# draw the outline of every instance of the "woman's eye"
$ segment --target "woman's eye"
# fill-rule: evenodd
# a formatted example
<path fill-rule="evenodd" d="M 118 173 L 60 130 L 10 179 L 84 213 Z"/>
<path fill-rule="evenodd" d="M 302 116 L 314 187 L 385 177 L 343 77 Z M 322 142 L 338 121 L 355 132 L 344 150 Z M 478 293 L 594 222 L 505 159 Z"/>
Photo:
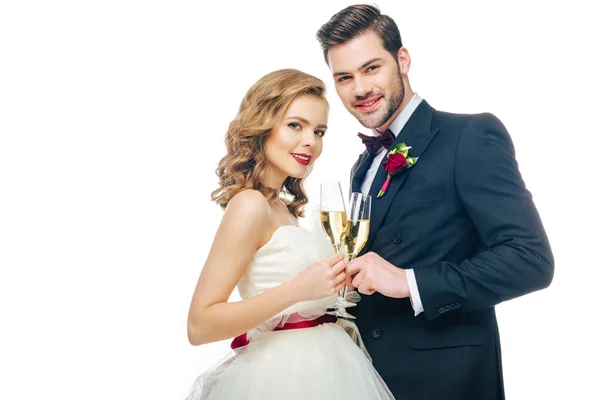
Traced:
<path fill-rule="evenodd" d="M 293 129 L 297 129 L 301 127 L 300 126 L 298 123 L 289 123 L 288 126 Z"/>
<path fill-rule="evenodd" d="M 319 130 L 314 132 L 316 133 L 315 134 L 318 136 L 322 138 L 325 134 L 325 131 Z"/>

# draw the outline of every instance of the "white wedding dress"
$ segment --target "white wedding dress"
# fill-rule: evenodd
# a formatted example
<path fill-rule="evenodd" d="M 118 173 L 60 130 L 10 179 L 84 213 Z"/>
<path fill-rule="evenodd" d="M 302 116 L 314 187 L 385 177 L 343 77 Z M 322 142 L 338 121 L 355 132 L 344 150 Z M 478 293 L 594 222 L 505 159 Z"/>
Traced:
<path fill-rule="evenodd" d="M 344 320 L 306 328 L 283 330 L 273 330 L 286 324 L 315 319 L 325 314 L 326 308 L 335 301 L 335 295 L 322 300 L 298 303 L 246 334 L 250 344 L 239 348 L 224 360 L 200 376 L 191 389 L 188 400 L 307 400 L 368 400 L 393 399 L 393 396 L 373 366 L 363 346 L 354 323 Z M 268 242 L 257 251 L 253 260 L 238 284 L 239 293 L 243 299 L 251 297 L 291 279 L 311 263 L 323 260 L 332 254 L 332 248 L 324 236 L 301 227 L 289 225 L 279 227 Z"/>

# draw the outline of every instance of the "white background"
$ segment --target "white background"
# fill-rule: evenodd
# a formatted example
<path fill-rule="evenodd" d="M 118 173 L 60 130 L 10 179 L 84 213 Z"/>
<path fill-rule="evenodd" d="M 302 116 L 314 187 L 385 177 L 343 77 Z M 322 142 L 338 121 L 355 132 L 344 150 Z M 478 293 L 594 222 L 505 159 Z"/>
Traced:
<path fill-rule="evenodd" d="M 324 152 L 306 186 L 313 200 L 320 181 L 331 176 L 347 182 L 349 169 L 361 149 L 357 122 L 341 107 L 315 37 L 316 29 L 349 1 L 206 2 L 194 1 L 10 1 L 0 4 L 0 399 L 181 399 L 196 376 L 227 353 L 228 341 L 194 348 L 186 342 L 186 319 L 189 301 L 222 213 L 209 199 L 217 181 L 213 170 L 224 153 L 223 136 L 246 90 L 263 74 L 291 66 L 325 79 L 332 105 Z M 505 123 L 514 140 L 521 171 L 539 209 L 552 244 L 556 261 L 555 280 L 550 288 L 498 306 L 507 399 L 598 398 L 598 297 L 598 171 L 598 46 L 599 29 L 588 2 L 403 1 L 378 1 L 382 11 L 395 19 L 412 58 L 411 86 L 436 109 L 455 112 L 492 112 Z"/>

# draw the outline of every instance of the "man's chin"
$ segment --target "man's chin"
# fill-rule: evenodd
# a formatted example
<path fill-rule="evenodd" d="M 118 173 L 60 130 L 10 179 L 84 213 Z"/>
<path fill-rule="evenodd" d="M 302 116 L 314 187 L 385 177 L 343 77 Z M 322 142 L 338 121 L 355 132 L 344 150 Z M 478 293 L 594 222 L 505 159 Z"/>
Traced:
<path fill-rule="evenodd" d="M 381 120 L 385 117 L 381 114 L 381 110 L 376 110 L 371 113 L 366 113 L 345 104 L 346 109 L 366 128 L 370 129 L 374 129 L 384 124 L 386 122 Z M 379 105 L 384 107 L 384 104 Z"/>
<path fill-rule="evenodd" d="M 373 129 L 377 128 L 382 125 L 386 121 L 382 122 L 381 121 L 382 118 L 374 115 L 367 115 L 360 113 L 362 114 L 354 114 L 354 115 L 361 124 L 366 128 Z"/>

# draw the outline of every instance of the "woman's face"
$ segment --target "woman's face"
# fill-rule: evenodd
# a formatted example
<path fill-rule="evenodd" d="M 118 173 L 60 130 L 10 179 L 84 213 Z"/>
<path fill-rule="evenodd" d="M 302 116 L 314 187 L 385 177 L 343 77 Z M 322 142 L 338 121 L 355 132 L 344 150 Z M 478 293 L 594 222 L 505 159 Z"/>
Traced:
<path fill-rule="evenodd" d="M 320 155 L 322 151 L 322 140 L 327 128 L 328 106 L 325 100 L 311 95 L 304 95 L 297 98 L 290 104 L 283 117 L 272 130 L 265 142 L 265 152 L 268 160 L 267 177 L 268 182 L 263 182 L 268 186 L 279 188 L 287 177 L 300 178 L 304 177 L 308 169 Z"/>

